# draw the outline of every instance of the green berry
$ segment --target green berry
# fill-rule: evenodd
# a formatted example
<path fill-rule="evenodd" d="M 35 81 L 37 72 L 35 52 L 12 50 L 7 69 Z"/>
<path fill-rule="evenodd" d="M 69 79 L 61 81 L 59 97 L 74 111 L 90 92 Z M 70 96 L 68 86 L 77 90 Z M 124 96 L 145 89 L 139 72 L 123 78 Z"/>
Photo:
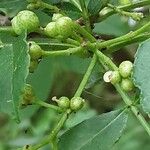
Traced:
<path fill-rule="evenodd" d="M 133 90 L 134 86 L 134 85 L 131 79 L 122 79 L 121 86 L 124 91 L 128 92 Z"/>
<path fill-rule="evenodd" d="M 73 97 L 70 101 L 70 106 L 71 110 L 76 111 L 82 108 L 84 104 L 84 99 L 83 99 L 80 97 Z"/>
<path fill-rule="evenodd" d="M 32 60 L 37 60 L 42 57 L 42 50 L 40 46 L 34 42 L 30 42 L 29 45 L 30 46 L 29 51 L 30 56 Z"/>
<path fill-rule="evenodd" d="M 58 14 L 54 13 L 52 19 L 53 23 L 54 22 L 56 21 L 60 18 L 64 16 L 61 14 L 60 14 L 56 13 Z"/>
<path fill-rule="evenodd" d="M 123 61 L 119 66 L 119 72 L 122 77 L 126 78 L 130 76 L 131 76 L 132 70 L 133 70 L 133 66 L 132 62 L 128 61 Z"/>
<path fill-rule="evenodd" d="M 62 96 L 64 97 L 60 97 L 59 100 L 57 100 L 58 105 L 60 108 L 65 109 L 69 108 L 70 104 L 70 100 L 66 97 Z"/>
<path fill-rule="evenodd" d="M 15 33 L 19 35 L 24 31 L 27 30 L 28 32 L 29 33 L 35 31 L 36 31 L 39 26 L 39 20 L 35 13 L 31 11 L 27 10 L 25 10 L 20 12 L 17 14 L 18 15 L 14 17 L 11 22 L 12 22 L 12 27 Z"/>
<path fill-rule="evenodd" d="M 51 22 L 48 24 L 47 25 L 44 29 L 45 34 L 50 37 L 54 38 L 54 37 L 58 36 L 58 32 L 56 26 L 56 22 Z"/>
<path fill-rule="evenodd" d="M 120 82 L 121 78 L 119 71 L 113 71 L 111 75 L 110 76 L 110 81 L 112 84 L 116 84 Z"/>
<path fill-rule="evenodd" d="M 110 78 L 112 75 L 113 71 L 109 71 L 105 72 L 105 74 L 103 76 L 104 83 L 105 82 L 109 83 L 110 82 Z"/>
<path fill-rule="evenodd" d="M 58 31 L 58 34 L 64 37 L 65 38 L 69 37 L 72 33 L 73 29 L 73 23 L 72 19 L 71 19 L 68 17 L 63 17 L 59 18 L 56 22 L 56 26 Z"/>
<path fill-rule="evenodd" d="M 38 60 L 33 60 L 30 62 L 29 71 L 30 73 L 34 73 L 35 70 L 38 66 Z"/>

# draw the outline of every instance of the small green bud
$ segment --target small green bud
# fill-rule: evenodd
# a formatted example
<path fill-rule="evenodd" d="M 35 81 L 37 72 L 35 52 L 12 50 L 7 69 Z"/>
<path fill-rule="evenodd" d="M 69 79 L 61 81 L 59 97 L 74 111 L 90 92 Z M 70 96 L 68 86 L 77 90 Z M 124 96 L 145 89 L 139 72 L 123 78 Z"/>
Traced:
<path fill-rule="evenodd" d="M 34 42 L 30 42 L 29 45 L 29 53 L 32 61 L 33 60 L 37 60 L 42 57 L 42 50 L 40 46 L 36 43 Z"/>
<path fill-rule="evenodd" d="M 29 71 L 30 73 L 34 73 L 35 70 L 38 66 L 38 60 L 33 60 L 30 62 Z"/>
<path fill-rule="evenodd" d="M 133 90 L 134 86 L 134 85 L 131 79 L 122 79 L 121 86 L 124 91 L 128 92 Z"/>
<path fill-rule="evenodd" d="M 56 22 L 51 22 L 48 24 L 47 25 L 44 29 L 45 34 L 50 37 L 54 38 L 54 37 L 58 36 L 58 32 L 56 26 Z"/>
<path fill-rule="evenodd" d="M 27 105 L 32 104 L 33 100 L 35 99 L 35 95 L 32 87 L 30 84 L 26 84 L 23 91 L 22 99 L 21 104 L 23 105 Z"/>
<path fill-rule="evenodd" d="M 121 77 L 119 73 L 119 71 L 113 71 L 111 75 L 110 76 L 110 81 L 112 84 L 116 84 L 120 82 L 121 81 Z"/>
<path fill-rule="evenodd" d="M 71 19 L 68 17 L 63 17 L 59 18 L 56 22 L 56 26 L 58 31 L 58 34 L 64 37 L 65 38 L 69 37 L 72 33 L 73 31 L 73 23 L 72 19 Z"/>
<path fill-rule="evenodd" d="M 12 22 L 12 27 L 15 33 L 19 35 L 25 30 L 29 31 L 27 32 L 29 33 L 35 31 L 36 31 L 39 26 L 39 20 L 35 13 L 31 11 L 27 10 L 25 10 L 20 12 L 17 14 L 18 15 L 14 17 L 11 22 Z"/>
<path fill-rule="evenodd" d="M 85 101 L 83 101 L 85 100 L 80 97 L 73 97 L 70 101 L 70 106 L 71 110 L 76 111 L 82 108 L 84 104 Z"/>
<path fill-rule="evenodd" d="M 59 107 L 63 109 L 65 109 L 69 108 L 70 104 L 70 100 L 66 97 L 62 96 L 64 97 L 60 97 L 59 100 L 55 101 L 57 102 Z"/>
<path fill-rule="evenodd" d="M 133 65 L 132 62 L 128 61 L 123 61 L 119 66 L 119 72 L 121 76 L 125 78 L 130 77 L 133 69 Z"/>
<path fill-rule="evenodd" d="M 52 19 L 53 23 L 54 22 L 56 21 L 60 18 L 64 16 L 61 14 L 60 14 L 56 13 L 58 14 L 54 13 Z"/>

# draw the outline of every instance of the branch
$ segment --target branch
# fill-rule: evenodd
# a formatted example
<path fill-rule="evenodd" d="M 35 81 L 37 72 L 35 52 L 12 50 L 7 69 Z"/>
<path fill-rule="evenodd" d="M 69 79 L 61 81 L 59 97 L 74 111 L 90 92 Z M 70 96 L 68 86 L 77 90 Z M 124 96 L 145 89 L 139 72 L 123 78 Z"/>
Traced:
<path fill-rule="evenodd" d="M 93 43 L 90 44 L 91 48 L 92 48 L 93 45 L 93 51 L 97 56 L 100 62 L 104 67 L 106 69 L 114 70 L 118 70 L 118 67 L 113 63 L 111 59 L 98 50 L 95 50 L 96 47 L 101 48 L 104 46 L 108 46 L 110 44 L 114 44 L 116 42 L 128 41 L 132 39 L 132 38 L 137 36 L 145 31 L 150 27 L 150 23 L 148 23 L 142 27 L 134 32 L 131 32 L 125 35 L 115 39 L 103 42 Z M 118 92 L 119 93 L 126 104 L 128 106 L 132 109 L 131 110 L 133 113 L 137 118 L 141 124 L 150 136 L 150 127 L 148 123 L 147 123 L 145 119 L 139 111 L 137 107 L 133 105 L 132 106 L 132 101 L 128 95 L 124 92 L 119 84 L 115 85 L 115 87 Z M 86 37 L 87 34 L 87 36 L 86 38 L 91 42 L 95 41 L 96 39 L 90 35 L 87 31 L 80 26 L 77 26 L 77 28 L 81 28 L 83 29 L 80 29 L 82 36 L 84 33 Z"/>
<path fill-rule="evenodd" d="M 150 1 L 148 0 L 143 0 L 145 1 L 140 1 L 133 4 L 129 4 L 122 6 L 118 6 L 117 8 L 121 10 L 127 11 L 132 9 L 144 6 L 150 5 Z M 97 21 L 98 22 L 100 22 L 104 20 L 110 16 L 117 13 L 116 11 L 112 9 L 112 10 L 107 13 L 103 15 L 99 15 L 99 17 Z"/>
<path fill-rule="evenodd" d="M 56 13 L 59 13 L 61 10 L 56 6 L 54 6 L 50 4 L 46 3 L 41 0 L 38 0 L 30 3 L 30 1 L 31 0 L 27 0 L 30 4 L 26 7 L 29 9 L 38 9 L 36 8 L 48 9 Z"/>
<path fill-rule="evenodd" d="M 45 140 L 43 140 L 38 144 L 31 147 L 32 150 L 37 150 L 50 142 L 51 143 L 53 144 L 53 140 L 57 137 L 58 132 L 60 131 L 68 117 L 68 115 L 72 112 L 69 110 L 67 110 L 62 116 L 58 123 L 57 124 L 52 131 L 50 135 L 45 138 L 43 139 Z"/>
<path fill-rule="evenodd" d="M 79 0 L 79 2 L 81 6 L 83 18 L 84 19 L 87 31 L 89 31 L 91 33 L 92 32 L 91 27 L 89 15 L 88 10 L 87 8 L 84 0 Z"/>
<path fill-rule="evenodd" d="M 148 123 L 147 123 L 145 119 L 140 112 L 137 107 L 133 105 L 131 98 L 123 91 L 120 85 L 121 84 L 118 84 L 114 85 L 114 86 L 118 92 L 121 96 L 127 106 L 129 106 L 134 115 L 135 115 L 141 124 L 147 132 L 149 135 L 150 137 L 150 127 Z M 97 50 L 95 53 L 96 53 L 98 58 L 99 58 L 100 64 L 102 61 L 103 65 L 109 66 L 108 67 L 109 69 L 114 70 L 118 70 L 118 67 L 114 64 L 110 58 L 106 56 L 101 52 Z"/>
<path fill-rule="evenodd" d="M 121 42 L 124 47 L 123 43 L 127 43 L 129 42 L 130 44 L 130 41 L 135 40 L 140 34 L 144 34 L 146 31 L 150 29 L 150 22 L 148 22 L 148 23 L 144 25 L 144 26 L 133 32 L 134 31 L 132 31 L 127 34 L 117 38 L 102 42 L 100 41 L 93 43 L 87 43 L 87 46 L 99 49 L 103 49 L 107 50 L 107 52 L 111 51 L 111 49 L 109 50 L 108 48 L 115 44 L 116 47 L 117 45 L 117 44 L 121 46 L 120 44 Z M 92 38 L 88 38 L 89 40 Z"/>
<path fill-rule="evenodd" d="M 119 50 L 121 48 L 131 44 L 136 43 L 142 42 L 149 38 L 150 38 L 150 33 L 145 33 L 147 34 L 142 34 L 138 36 L 137 36 L 131 40 L 125 41 L 120 42 L 112 44 L 109 46 L 107 46 L 107 51 L 106 49 L 105 53 L 112 53 Z"/>
<path fill-rule="evenodd" d="M 63 50 L 51 51 L 44 51 L 43 49 L 42 54 L 43 57 L 50 56 L 69 56 L 73 54 L 75 54 L 82 51 L 84 49 L 81 47 L 77 47 L 75 48 L 68 48 L 67 50 Z"/>
<path fill-rule="evenodd" d="M 79 97 L 81 96 L 83 89 L 84 91 L 84 87 L 85 87 L 88 80 L 92 72 L 97 60 L 97 57 L 94 53 L 94 55 L 87 70 L 78 88 L 74 96 Z"/>
<path fill-rule="evenodd" d="M 57 106 L 53 105 L 50 104 L 40 100 L 36 100 L 32 103 L 36 105 L 37 105 L 48 108 L 55 110 L 59 112 L 62 112 L 62 109 Z"/>

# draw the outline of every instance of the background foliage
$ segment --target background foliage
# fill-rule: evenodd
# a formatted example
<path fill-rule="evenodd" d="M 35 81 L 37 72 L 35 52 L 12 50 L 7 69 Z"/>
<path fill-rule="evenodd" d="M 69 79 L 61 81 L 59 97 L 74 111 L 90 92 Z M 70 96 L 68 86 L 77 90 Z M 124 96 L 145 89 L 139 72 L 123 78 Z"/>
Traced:
<path fill-rule="evenodd" d="M 64 95 L 71 97 L 74 93 L 79 84 L 83 74 L 84 74 L 90 61 L 90 57 L 85 59 L 73 56 L 69 57 L 64 57 L 43 59 L 36 71 L 28 76 L 27 81 L 33 85 L 35 91 L 42 100 L 51 101 L 51 97 L 57 95 L 58 97 Z M 60 116 L 52 110 L 40 108 L 37 106 L 30 106 L 20 111 L 21 124 L 18 124 L 7 115 L 3 113 L 0 113 L 0 150 L 16 150 L 16 148 L 27 144 L 32 144 L 42 139 L 46 132 L 48 134 L 50 129 Z M 83 94 L 85 99 L 87 99 L 89 106 L 78 112 L 75 116 L 73 113 L 68 120 L 62 132 L 76 125 L 84 120 L 92 117 L 96 115 L 114 110 L 118 107 L 124 105 L 119 95 L 115 91 L 113 87 L 103 82 L 99 76 L 104 72 L 102 68 L 100 72 L 95 69 L 89 81 Z M 149 138 L 131 113 L 124 134 L 113 147 L 113 150 L 123 150 L 142 150 L 140 149 L 146 150 L 150 149 Z M 134 23 L 131 19 L 117 15 L 113 15 L 101 23 L 96 23 L 93 31 L 96 34 L 100 34 L 102 38 L 107 39 L 120 36 L 127 33 L 131 30 L 143 25 L 149 19 L 146 17 L 139 23 Z M 11 18 L 17 14 L 21 10 L 26 10 L 27 2 L 23 0 L 0 0 L 0 25 L 9 25 Z M 51 4 L 55 3 L 65 11 L 71 18 L 76 19 L 80 18 L 81 14 L 77 4 L 71 3 L 65 0 L 63 4 L 60 0 L 44 0 Z M 134 56 L 137 45 L 133 43 L 133 45 L 126 47 L 115 53 L 112 56 L 115 60 L 117 64 L 127 59 L 132 61 Z M 3 42 L 10 43 L 4 48 L 13 52 L 13 46 L 18 49 L 20 45 L 14 42 L 20 43 L 19 39 L 14 39 L 9 35 L 0 33 L 0 38 Z M 40 17 L 41 26 L 45 26 L 51 19 L 52 14 L 46 11 L 38 10 L 34 12 Z M 7 74 L 4 79 L 0 77 L 0 86 L 8 86 L 8 90 L 9 92 L 9 82 L 7 81 L 8 85 L 4 84 L 7 79 L 7 76 L 13 72 L 4 64 L 6 67 L 6 72 L 0 72 L 0 74 Z M 95 1 L 86 0 L 88 8 L 92 14 L 97 13 L 98 9 Z M 29 38 L 40 42 L 41 39 L 36 38 L 37 34 L 31 34 Z M 9 53 L 7 56 L 9 61 L 13 61 L 14 56 Z M 148 8 L 142 9 L 147 17 L 149 13 Z M 29 59 L 27 55 L 24 63 L 21 58 L 20 61 L 23 66 Z M 14 89 L 18 88 L 22 86 L 20 82 L 16 82 L 17 86 L 14 87 Z M 3 91 L 0 89 L 0 98 L 4 100 Z M 4 61 L 0 54 L 0 64 Z M 115 0 L 113 3 L 120 4 L 120 1 Z M 24 39 L 26 35 L 21 35 L 21 39 Z M 47 145 L 43 150 L 50 149 Z M 98 138 L 103 138 L 103 135 L 100 134 Z M 23 42 L 23 47 L 27 46 L 25 42 Z M 148 76 L 144 77 L 139 75 L 139 78 L 145 78 Z M 8 110 L 12 115 L 12 110 Z M 23 70 L 26 71 L 25 65 Z M 148 61 L 149 57 L 144 61 Z M 0 65 L 0 69 L 4 66 Z M 144 87 L 146 90 L 150 88 Z M 7 96 L 11 96 L 8 92 Z M 149 113 L 149 109 L 145 108 Z M 148 65 L 149 69 L 149 63 L 145 63 Z M 18 81 L 19 77 L 16 77 Z M 95 129 L 97 126 L 95 123 Z M 136 65 L 141 65 L 137 63 Z M 144 81 L 144 86 L 146 85 Z M 149 98 L 149 96 L 145 98 Z M 88 108 L 92 108 L 92 110 Z"/>

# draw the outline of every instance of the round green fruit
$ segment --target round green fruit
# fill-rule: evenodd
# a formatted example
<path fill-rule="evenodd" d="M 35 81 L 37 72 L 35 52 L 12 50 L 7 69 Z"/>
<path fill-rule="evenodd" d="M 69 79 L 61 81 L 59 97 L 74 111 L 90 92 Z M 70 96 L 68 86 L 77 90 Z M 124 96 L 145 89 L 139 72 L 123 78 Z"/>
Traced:
<path fill-rule="evenodd" d="M 54 13 L 52 19 L 53 23 L 54 22 L 56 21 L 60 18 L 64 16 L 62 14 Z"/>
<path fill-rule="evenodd" d="M 45 34 L 49 37 L 55 38 L 54 37 L 58 36 L 58 32 L 56 26 L 56 22 L 51 22 L 48 24 L 47 25 L 44 29 Z"/>
<path fill-rule="evenodd" d="M 73 29 L 73 23 L 72 19 L 71 19 L 68 17 L 63 17 L 59 18 L 56 22 L 56 26 L 58 31 L 58 34 L 64 37 L 65 38 L 69 37 L 72 33 Z"/>
<path fill-rule="evenodd" d="M 133 90 L 134 86 L 134 85 L 131 79 L 122 79 L 121 86 L 124 91 L 128 92 Z"/>
<path fill-rule="evenodd" d="M 25 11 L 21 11 L 17 14 L 18 15 L 14 17 L 11 22 L 12 22 L 12 27 L 14 31 L 17 35 L 20 35 L 23 31 L 27 31 L 29 33 L 37 30 L 39 26 L 39 20 L 35 13 L 31 11 L 27 10 L 23 10 Z"/>
<path fill-rule="evenodd" d="M 42 52 L 43 52 L 41 48 L 38 44 L 34 42 L 30 42 L 29 45 L 29 53 L 32 61 L 33 60 L 37 60 L 42 57 Z"/>
<path fill-rule="evenodd" d="M 57 102 L 59 107 L 63 109 L 66 109 L 70 107 L 70 100 L 66 97 L 63 96 L 62 98 L 61 96 Z"/>
<path fill-rule="evenodd" d="M 110 76 L 110 81 L 112 84 L 116 84 L 120 82 L 121 81 L 121 77 L 119 71 L 113 71 L 111 75 Z"/>
<path fill-rule="evenodd" d="M 119 66 L 119 72 L 121 76 L 125 78 L 130 77 L 133 69 L 133 65 L 132 62 L 128 61 L 123 61 Z"/>
<path fill-rule="evenodd" d="M 71 110 L 76 111 L 82 108 L 84 104 L 84 99 L 83 99 L 80 97 L 73 97 L 70 101 L 70 106 Z"/>

